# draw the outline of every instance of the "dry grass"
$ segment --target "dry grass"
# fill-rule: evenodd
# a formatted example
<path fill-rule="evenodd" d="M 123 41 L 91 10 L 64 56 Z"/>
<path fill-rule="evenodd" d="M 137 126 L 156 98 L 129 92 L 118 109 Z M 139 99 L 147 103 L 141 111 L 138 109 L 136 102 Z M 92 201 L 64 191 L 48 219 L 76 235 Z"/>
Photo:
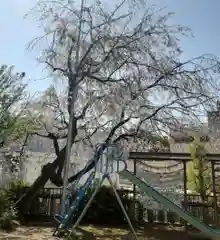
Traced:
<path fill-rule="evenodd" d="M 113 240 L 132 239 L 130 236 L 132 235 L 128 230 L 124 229 L 116 228 L 98 227 L 97 227 L 90 225 L 91 226 L 81 227 L 81 228 L 86 236 L 87 234 L 88 236 L 89 237 L 84 239 L 93 240 L 91 239 L 98 240 Z M 88 235 L 90 232 L 90 236 Z"/>
<path fill-rule="evenodd" d="M 84 226 L 80 228 L 81 239 L 87 240 L 134 240 L 133 235 L 126 229 L 117 228 L 99 227 L 90 225 L 88 226 Z M 17 230 L 13 232 L 9 233 L 3 232 L 0 231 L 0 239 L 3 240 L 57 240 L 58 238 L 52 236 L 54 229 L 50 228 L 34 227 L 22 227 L 17 228 Z M 174 230 L 174 229 L 156 228 L 149 226 L 142 230 L 143 231 L 138 231 L 139 240 L 169 240 L 174 239 L 189 240 L 194 239 L 187 234 L 188 233 L 183 232 L 179 229 Z M 70 238 L 71 240 L 76 239 L 80 239 L 80 238 Z"/>
<path fill-rule="evenodd" d="M 88 226 L 83 226 L 78 230 L 82 233 L 83 237 L 82 239 L 87 240 L 120 240 L 133 240 L 133 237 L 128 230 L 124 229 L 116 228 L 101 227 L 97 227 L 90 225 Z M 3 240 L 54 240 L 58 239 L 57 237 L 53 237 L 52 234 L 54 229 L 50 228 L 34 227 L 25 227 L 21 226 L 23 227 L 18 227 L 17 230 L 9 233 L 1 231 L 0 232 L 0 239 Z M 144 239 L 146 238 L 140 237 L 140 240 Z"/>
<path fill-rule="evenodd" d="M 24 226 L 16 228 L 16 231 L 10 232 L 9 233 L 0 231 L 0 239 L 3 240 L 53 240 L 58 239 L 53 237 L 52 236 L 52 230 L 51 228 L 33 227 L 22 227 Z"/>
<path fill-rule="evenodd" d="M 20 227 L 16 229 L 18 230 L 9 233 L 1 231 L 0 232 L 0 239 L 3 240 L 55 240 L 59 238 L 53 237 L 52 238 L 52 234 L 54 229 L 50 228 L 34 227 Z M 92 239 L 100 240 L 98 239 L 107 240 L 119 240 L 124 239 L 125 236 L 129 234 L 129 231 L 123 229 L 113 228 L 106 228 L 90 226 L 85 226 L 80 228 L 80 231 L 83 235 L 83 239 L 88 240 L 94 240 Z"/>

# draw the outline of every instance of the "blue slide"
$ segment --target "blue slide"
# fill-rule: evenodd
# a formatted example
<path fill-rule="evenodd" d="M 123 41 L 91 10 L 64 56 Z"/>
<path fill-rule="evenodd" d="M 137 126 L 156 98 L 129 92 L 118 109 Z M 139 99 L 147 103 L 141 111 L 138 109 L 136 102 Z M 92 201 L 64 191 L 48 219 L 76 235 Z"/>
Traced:
<path fill-rule="evenodd" d="M 127 170 L 124 170 L 118 174 L 122 177 L 129 180 L 130 182 L 139 187 L 140 191 L 155 199 L 155 200 L 163 205 L 167 208 L 174 212 L 180 217 L 186 221 L 206 235 L 216 240 L 220 240 L 220 231 L 211 228 L 200 221 L 193 216 L 188 213 L 186 211 L 175 204 L 167 198 L 151 187 L 132 173 Z"/>

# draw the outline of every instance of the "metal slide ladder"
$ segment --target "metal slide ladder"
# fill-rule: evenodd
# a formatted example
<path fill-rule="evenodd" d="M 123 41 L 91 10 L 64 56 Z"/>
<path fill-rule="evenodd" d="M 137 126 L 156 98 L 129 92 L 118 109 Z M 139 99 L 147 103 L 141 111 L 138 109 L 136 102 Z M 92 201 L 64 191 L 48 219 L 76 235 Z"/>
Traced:
<path fill-rule="evenodd" d="M 94 172 L 90 174 L 90 175 L 83 186 L 78 190 L 76 199 L 73 202 L 69 208 L 69 209 L 66 215 L 65 216 L 57 215 L 56 214 L 55 219 L 59 224 L 59 226 L 57 230 L 60 230 L 64 228 L 68 227 L 69 224 L 72 224 L 72 222 L 71 222 L 74 217 L 74 215 L 82 199 L 84 198 L 86 189 L 90 186 L 94 178 L 95 174 Z"/>
<path fill-rule="evenodd" d="M 132 173 L 127 170 L 124 170 L 118 174 L 122 177 L 129 180 L 130 182 L 139 187 L 140 191 L 150 196 L 163 205 L 167 208 L 174 212 L 180 217 L 191 224 L 193 226 L 208 236 L 213 238 L 216 240 L 220 240 L 220 231 L 219 231 L 208 226 L 201 222 L 193 216 L 191 215 L 186 211 L 175 204 L 167 198 L 151 187 L 146 183 Z"/>

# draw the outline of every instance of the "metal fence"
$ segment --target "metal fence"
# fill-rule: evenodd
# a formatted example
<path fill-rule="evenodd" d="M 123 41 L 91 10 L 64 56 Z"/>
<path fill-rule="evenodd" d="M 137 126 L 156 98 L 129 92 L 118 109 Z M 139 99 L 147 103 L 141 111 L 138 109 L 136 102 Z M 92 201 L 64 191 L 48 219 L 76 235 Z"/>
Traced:
<path fill-rule="evenodd" d="M 144 209 L 143 205 L 139 203 L 134 197 L 133 190 L 118 190 L 119 194 L 124 201 L 124 204 L 127 211 L 133 222 L 136 222 L 139 226 L 147 223 L 169 225 L 169 224 L 176 225 L 185 225 L 184 221 L 179 218 L 176 214 L 165 209 L 157 210 L 159 209 L 152 209 L 148 208 Z M 62 189 L 56 188 L 45 188 L 40 190 L 40 191 L 34 200 L 31 206 L 29 213 L 25 217 L 28 221 L 49 222 L 53 222 L 54 215 L 59 212 L 60 205 L 61 199 Z M 214 219 L 214 214 L 213 201 L 212 197 L 207 199 L 206 203 L 201 203 L 199 195 L 187 195 L 187 210 L 196 217 L 204 222 L 209 225 L 213 225 Z M 99 201 L 88 210 L 90 217 L 86 217 L 90 224 L 100 223 L 94 218 L 93 211 L 97 217 L 98 212 L 109 207 L 112 203 L 112 199 L 108 204 L 108 198 L 106 198 L 106 201 L 99 202 Z M 118 221 L 116 224 L 124 224 L 125 222 Z M 111 214 L 108 212 L 109 220 Z M 113 213 L 113 218 L 117 214 Z M 27 187 L 26 189 L 23 191 L 27 191 Z M 102 213 L 106 216 L 104 212 Z M 84 201 L 86 202 L 86 198 Z"/>

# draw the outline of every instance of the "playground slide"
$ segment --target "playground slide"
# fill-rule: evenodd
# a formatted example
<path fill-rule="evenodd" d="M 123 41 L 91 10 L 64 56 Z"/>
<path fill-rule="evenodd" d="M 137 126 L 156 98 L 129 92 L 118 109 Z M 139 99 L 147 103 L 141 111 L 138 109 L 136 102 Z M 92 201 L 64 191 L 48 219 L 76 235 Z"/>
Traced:
<path fill-rule="evenodd" d="M 209 227 L 195 218 L 186 211 L 175 204 L 167 198 L 151 187 L 132 173 L 127 170 L 122 170 L 124 171 L 120 172 L 120 176 L 127 179 L 131 182 L 139 187 L 140 191 L 145 193 L 149 196 L 153 197 L 154 199 L 162 204 L 167 208 L 174 212 L 180 217 L 186 221 L 206 235 L 215 239 L 220 239 L 220 230 L 219 232 L 216 230 Z"/>

